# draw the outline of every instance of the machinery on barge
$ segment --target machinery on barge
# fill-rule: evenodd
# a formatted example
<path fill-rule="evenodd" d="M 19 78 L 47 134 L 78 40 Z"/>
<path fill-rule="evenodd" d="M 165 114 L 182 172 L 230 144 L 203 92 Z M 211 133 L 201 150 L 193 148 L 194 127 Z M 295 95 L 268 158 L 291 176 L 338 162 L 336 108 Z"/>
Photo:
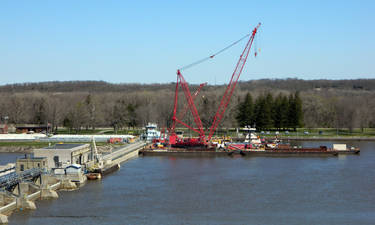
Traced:
<path fill-rule="evenodd" d="M 282 144 L 276 141 L 266 143 L 254 134 L 250 133 L 244 143 L 234 143 L 226 138 L 220 139 L 213 136 L 218 127 L 222 119 L 229 104 L 234 91 L 249 55 L 256 35 L 261 24 L 259 23 L 251 32 L 235 42 L 214 54 L 183 67 L 177 70 L 177 80 L 175 89 L 173 113 L 171 126 L 168 130 L 164 129 L 159 133 L 159 137 L 152 140 L 153 144 L 148 148 L 151 149 L 155 148 L 164 151 L 185 152 L 241 152 L 241 154 L 257 152 L 278 153 L 328 153 L 337 152 L 337 150 L 328 148 L 324 146 L 317 148 L 300 148 L 286 144 Z M 240 42 L 242 40 L 248 38 L 246 45 L 240 56 L 230 80 L 226 88 L 217 110 L 213 118 L 212 123 L 207 133 L 203 127 L 201 118 L 198 112 L 194 101 L 197 96 L 206 83 L 201 84 L 195 92 L 191 94 L 189 86 L 182 74 L 183 71 L 194 66 L 211 59 Z M 184 138 L 178 134 L 176 129 L 177 123 L 196 133 L 198 137 L 194 137 Z M 182 111 L 178 113 L 179 93 L 181 87 L 186 101 Z M 188 111 L 192 114 L 194 125 L 190 125 L 182 120 Z M 345 152 L 359 153 L 359 149 L 345 149 Z M 257 50 L 255 47 L 254 55 L 257 56 Z"/>
<path fill-rule="evenodd" d="M 164 134 L 161 134 L 159 139 L 155 142 L 174 148 L 191 149 L 196 150 L 200 149 L 205 151 L 210 149 L 214 150 L 215 146 L 211 142 L 214 134 L 220 123 L 229 104 L 231 98 L 249 55 L 256 34 L 261 24 L 259 23 L 251 32 L 230 45 L 211 55 L 181 68 L 177 70 L 177 80 L 175 90 L 172 124 L 167 133 L 169 134 L 165 137 L 166 132 L 164 129 Z M 182 74 L 183 71 L 194 66 L 211 59 L 240 42 L 249 37 L 245 47 L 240 56 L 230 80 L 229 84 L 227 86 L 214 117 L 207 136 L 203 127 L 202 122 L 194 102 L 194 100 L 206 83 L 200 85 L 193 95 L 191 94 L 189 86 Z M 183 138 L 178 136 L 176 129 L 177 123 L 197 133 L 198 137 Z M 184 108 L 180 113 L 177 113 L 178 104 L 179 88 L 182 88 L 186 101 Z M 188 111 L 191 112 L 195 126 L 183 122 L 183 118 Z M 257 51 L 255 48 L 255 56 L 257 55 Z"/>

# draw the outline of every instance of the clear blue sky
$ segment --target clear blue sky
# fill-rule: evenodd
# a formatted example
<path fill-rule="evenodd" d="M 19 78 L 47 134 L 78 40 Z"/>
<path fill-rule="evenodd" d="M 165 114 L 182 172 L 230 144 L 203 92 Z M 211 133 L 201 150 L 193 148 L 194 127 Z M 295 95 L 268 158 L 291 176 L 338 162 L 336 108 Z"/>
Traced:
<path fill-rule="evenodd" d="M 257 40 L 257 46 L 261 51 L 258 58 L 250 57 L 240 80 L 267 78 L 337 79 L 375 78 L 375 1 L 249 1 L 203 1 L 199 0 L 179 1 L 23 1 L 2 0 L 0 4 L 0 84 L 60 80 L 101 80 L 118 83 L 157 83 L 174 82 L 176 69 L 208 55 L 222 48 L 246 34 L 260 21 L 263 25 Z M 192 83 L 208 82 L 212 83 L 227 83 L 245 42 L 241 43 L 213 60 L 184 72 L 185 78 Z"/>

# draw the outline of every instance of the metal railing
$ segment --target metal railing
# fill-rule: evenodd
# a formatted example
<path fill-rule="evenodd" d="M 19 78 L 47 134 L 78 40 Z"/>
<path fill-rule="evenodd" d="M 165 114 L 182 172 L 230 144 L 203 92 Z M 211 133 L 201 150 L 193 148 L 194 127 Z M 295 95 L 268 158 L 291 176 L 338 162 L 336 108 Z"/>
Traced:
<path fill-rule="evenodd" d="M 36 177 L 41 175 L 43 171 L 39 168 L 34 168 L 18 173 L 14 172 L 0 177 L 0 188 L 4 188 L 7 189 L 14 186 L 20 182 L 21 181 L 30 180 Z"/>

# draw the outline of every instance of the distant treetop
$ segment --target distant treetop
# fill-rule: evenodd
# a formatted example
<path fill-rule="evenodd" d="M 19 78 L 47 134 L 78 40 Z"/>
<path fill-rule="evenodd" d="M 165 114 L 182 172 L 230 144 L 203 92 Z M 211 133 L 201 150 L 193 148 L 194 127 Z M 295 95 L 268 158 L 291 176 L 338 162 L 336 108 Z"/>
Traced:
<path fill-rule="evenodd" d="M 19 83 L 0 86 L 0 92 L 28 92 L 32 91 L 45 92 L 70 92 L 74 91 L 83 92 L 130 92 L 143 90 L 145 91 L 168 90 L 173 90 L 175 83 L 169 83 L 144 84 L 136 83 L 120 83 L 116 84 L 103 81 L 48 81 L 50 82 L 28 83 Z M 273 89 L 292 91 L 300 91 L 330 89 L 364 91 L 375 91 L 375 79 L 338 80 L 305 80 L 290 78 L 286 79 L 267 79 L 244 81 L 240 81 L 239 84 L 240 88 L 245 91 L 251 91 L 256 89 L 260 90 L 275 90 Z M 221 87 L 224 85 L 208 85 L 205 89 L 211 89 L 217 87 Z M 191 87 L 196 87 L 197 85 L 192 84 Z"/>

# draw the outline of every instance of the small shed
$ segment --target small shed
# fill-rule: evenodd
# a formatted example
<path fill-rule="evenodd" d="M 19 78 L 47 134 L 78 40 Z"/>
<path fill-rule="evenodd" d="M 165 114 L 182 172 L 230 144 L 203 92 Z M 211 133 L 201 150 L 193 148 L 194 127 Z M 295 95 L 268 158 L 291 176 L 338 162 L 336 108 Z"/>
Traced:
<path fill-rule="evenodd" d="M 68 166 L 65 169 L 65 173 L 68 174 L 80 174 L 82 171 L 82 166 L 78 164 L 72 164 Z"/>

